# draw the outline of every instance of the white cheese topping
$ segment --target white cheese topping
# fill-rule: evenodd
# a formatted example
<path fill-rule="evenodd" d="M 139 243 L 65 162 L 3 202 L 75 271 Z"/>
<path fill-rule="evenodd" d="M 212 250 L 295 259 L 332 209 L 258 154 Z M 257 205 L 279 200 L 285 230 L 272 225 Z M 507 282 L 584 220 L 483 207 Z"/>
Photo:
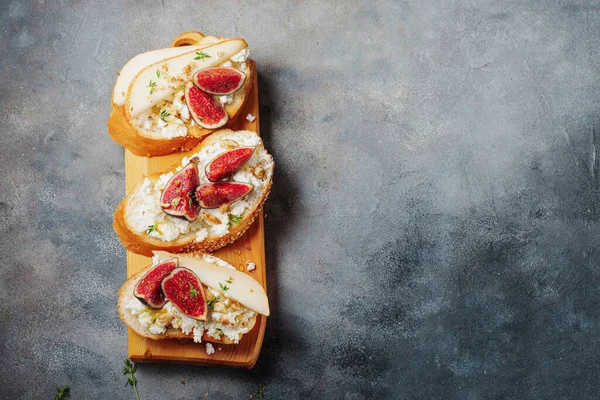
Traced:
<path fill-rule="evenodd" d="M 249 55 L 249 49 L 247 48 L 245 48 L 240 51 L 240 52 L 236 54 L 231 57 L 231 61 L 240 63 L 246 61 Z"/>
<path fill-rule="evenodd" d="M 214 354 L 215 350 L 211 343 L 206 343 L 206 351 L 207 355 L 211 355 Z"/>
<path fill-rule="evenodd" d="M 171 241 L 184 238 L 188 240 L 192 238 L 199 243 L 208 238 L 220 237 L 229 233 L 230 215 L 244 217 L 255 205 L 265 188 L 273 173 L 273 163 L 257 134 L 246 131 L 239 131 L 230 133 L 226 139 L 235 141 L 238 145 L 247 147 L 256 146 L 256 150 L 250 159 L 232 177 L 233 181 L 250 183 L 254 186 L 253 190 L 243 198 L 230 205 L 228 210 L 214 209 L 201 209 L 197 219 L 191 222 L 181 217 L 172 216 L 164 213 L 160 206 L 160 195 L 166 184 L 174 174 L 173 172 L 164 174 L 154 183 L 149 179 L 145 179 L 143 183 L 128 199 L 125 210 L 126 221 L 134 232 L 164 241 Z M 198 169 L 200 176 L 200 185 L 209 182 L 204 173 L 206 164 L 219 154 L 229 150 L 228 143 L 222 141 L 206 147 L 196 154 L 199 160 Z M 187 165 L 189 159 L 185 157 L 182 161 L 182 166 Z"/>

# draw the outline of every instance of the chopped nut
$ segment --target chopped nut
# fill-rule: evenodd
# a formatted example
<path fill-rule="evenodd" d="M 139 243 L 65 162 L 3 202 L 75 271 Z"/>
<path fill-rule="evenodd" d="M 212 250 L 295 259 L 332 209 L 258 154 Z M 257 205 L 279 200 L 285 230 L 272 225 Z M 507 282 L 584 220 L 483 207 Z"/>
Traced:
<path fill-rule="evenodd" d="M 244 271 L 244 267 L 245 266 L 241 265 L 237 268 L 241 271 Z"/>
<path fill-rule="evenodd" d="M 207 221 L 213 224 L 221 224 L 221 220 L 215 216 L 211 214 L 207 213 L 202 213 L 202 218 Z"/>
<path fill-rule="evenodd" d="M 222 204 L 219 208 L 219 212 L 220 211 L 224 213 L 226 213 L 229 209 L 229 203 L 224 203 L 226 204 Z"/>
<path fill-rule="evenodd" d="M 260 179 L 264 178 L 265 174 L 265 173 L 264 169 L 260 166 L 256 166 L 253 171 L 253 175 L 256 177 Z"/>
<path fill-rule="evenodd" d="M 238 143 L 233 140 L 229 139 L 221 139 L 220 144 L 223 147 L 227 149 L 231 149 L 234 148 L 239 147 Z"/>
<path fill-rule="evenodd" d="M 218 57 L 222 57 L 226 54 L 223 52 L 219 52 L 221 51 L 217 52 L 217 55 Z"/>
<path fill-rule="evenodd" d="M 168 72 L 168 64 L 166 63 L 162 65 L 162 69 L 164 72 Z"/>
<path fill-rule="evenodd" d="M 189 65 L 187 65 L 183 68 L 183 72 L 188 75 L 191 74 L 191 65 L 187 64 Z"/>

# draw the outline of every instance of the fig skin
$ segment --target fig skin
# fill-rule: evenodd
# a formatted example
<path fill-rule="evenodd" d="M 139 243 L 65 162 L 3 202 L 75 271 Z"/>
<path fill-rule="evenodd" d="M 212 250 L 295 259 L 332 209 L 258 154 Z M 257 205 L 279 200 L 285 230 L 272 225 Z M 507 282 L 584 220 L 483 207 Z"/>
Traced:
<path fill-rule="evenodd" d="M 168 275 L 164 277 L 161 283 L 162 290 L 166 298 L 180 311 L 185 315 L 191 318 L 202 321 L 206 321 L 208 313 L 208 306 L 206 300 L 206 295 L 202 283 L 193 271 L 187 268 L 180 267 L 171 271 Z"/>
<path fill-rule="evenodd" d="M 242 87 L 246 80 L 246 74 L 231 67 L 214 67 L 200 70 L 193 75 L 192 81 L 195 86 L 207 93 L 215 95 L 228 95 L 234 93 Z"/>
<path fill-rule="evenodd" d="M 196 198 L 201 208 L 217 208 L 224 204 L 231 204 L 248 194 L 253 189 L 253 185 L 248 183 L 236 182 L 213 182 L 199 186 L 196 190 Z"/>
<path fill-rule="evenodd" d="M 229 119 L 229 117 L 222 104 L 212 96 L 199 89 L 190 80 L 185 87 L 185 100 L 193 120 L 200 126 L 207 129 L 215 129 L 221 127 L 227 123 Z"/>
<path fill-rule="evenodd" d="M 134 288 L 133 293 L 136 298 L 151 308 L 160 309 L 166 304 L 167 300 L 162 290 L 162 280 L 174 270 L 179 267 L 178 258 L 176 257 L 162 262 L 153 267 L 139 279 Z"/>
<path fill-rule="evenodd" d="M 205 173 L 209 181 L 214 182 L 218 182 L 231 175 L 247 162 L 251 157 L 256 147 L 240 147 L 220 154 L 213 158 L 205 167 Z"/>
<path fill-rule="evenodd" d="M 160 204 L 163 211 L 169 215 L 185 217 L 189 221 L 193 221 L 197 218 L 199 207 L 192 195 L 199 184 L 199 176 L 197 168 L 198 158 L 194 157 L 190 161 L 183 169 L 178 172 L 167 182 L 160 197 Z"/>

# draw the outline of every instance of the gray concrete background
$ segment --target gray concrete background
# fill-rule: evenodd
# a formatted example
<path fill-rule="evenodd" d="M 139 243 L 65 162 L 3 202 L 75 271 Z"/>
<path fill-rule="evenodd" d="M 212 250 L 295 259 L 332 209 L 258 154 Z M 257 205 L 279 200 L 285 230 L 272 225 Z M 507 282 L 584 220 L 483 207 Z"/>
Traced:
<path fill-rule="evenodd" d="M 247 38 L 260 70 L 261 130 L 278 166 L 272 195 L 265 206 L 269 289 L 272 311 L 261 356 L 254 371 L 167 365 L 140 365 L 138 375 L 141 399 L 242 399 L 251 397 L 266 382 L 265 399 L 368 399 L 391 398 L 455 399 L 596 398 L 600 397 L 600 273 L 598 248 L 600 225 L 598 149 L 600 130 L 600 1 L 451 1 L 301 2 L 157 1 L 94 2 L 93 1 L 2 1 L 0 44 L 1 99 L 0 250 L 0 399 L 52 399 L 57 385 L 70 384 L 73 399 L 134 399 L 120 371 L 126 354 L 126 330 L 115 313 L 116 291 L 125 278 L 125 253 L 111 228 L 112 212 L 124 194 L 123 150 L 108 137 L 106 129 L 112 85 L 121 66 L 138 52 L 165 46 L 182 30 Z"/>

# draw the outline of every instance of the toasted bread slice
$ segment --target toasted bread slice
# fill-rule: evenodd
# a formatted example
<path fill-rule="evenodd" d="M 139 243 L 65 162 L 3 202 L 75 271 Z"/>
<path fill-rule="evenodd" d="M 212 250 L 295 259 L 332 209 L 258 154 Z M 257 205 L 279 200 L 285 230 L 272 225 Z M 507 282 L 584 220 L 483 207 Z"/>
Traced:
<path fill-rule="evenodd" d="M 132 276 L 122 285 L 118 292 L 118 303 L 117 307 L 120 318 L 126 325 L 140 335 L 154 340 L 169 339 L 192 340 L 199 341 L 191 326 L 197 327 L 191 319 L 187 319 L 188 333 L 184 332 L 182 327 L 177 328 L 170 324 L 172 320 L 183 318 L 181 314 L 168 304 L 157 310 L 151 309 L 140 302 L 134 295 L 134 288 L 138 281 L 151 267 L 147 268 Z M 202 328 L 201 340 L 215 343 L 228 344 L 237 343 L 244 334 L 251 331 L 256 322 L 258 313 L 245 307 L 243 299 L 238 296 L 239 301 L 233 300 L 221 292 L 215 292 L 208 284 L 202 283 L 209 298 L 215 297 L 212 293 L 218 293 L 219 299 L 213 305 L 214 311 L 210 311 L 206 323 L 199 323 Z M 180 260 L 180 265 L 189 269 L 201 276 L 199 269 L 204 264 L 210 267 L 219 269 L 223 268 L 227 274 L 232 276 L 233 281 L 243 278 L 252 280 L 253 294 L 257 293 L 266 299 L 266 293 L 254 279 L 237 270 L 226 262 L 211 255 L 196 252 L 177 255 Z M 214 319 L 213 315 L 230 315 L 231 310 L 238 311 L 240 320 L 234 325 L 224 324 L 218 319 Z M 225 333 L 219 334 L 217 338 L 210 335 L 215 332 L 215 326 L 224 328 L 221 332 L 226 332 L 225 325 L 237 329 L 239 333 L 234 333 L 229 336 Z M 161 321 L 165 329 L 163 333 L 152 332 L 150 327 L 154 324 L 151 319 Z M 231 307 L 235 308 L 221 309 L 225 307 Z M 239 310 L 245 310 L 242 314 Z"/>
<path fill-rule="evenodd" d="M 113 89 L 112 109 L 108 122 L 108 132 L 115 141 L 139 156 L 157 156 L 191 149 L 213 130 L 203 128 L 194 123 L 192 118 L 180 115 L 176 122 L 185 127 L 175 133 L 171 132 L 167 133 L 156 124 L 161 118 L 160 112 L 169 108 L 175 101 L 174 96 L 180 97 L 181 93 L 171 87 L 189 80 L 194 71 L 212 66 L 229 65 L 234 52 L 240 49 L 247 49 L 247 43 L 241 39 L 228 39 L 209 36 L 205 37 L 198 32 L 188 32 L 179 36 L 172 44 L 178 47 L 155 50 L 140 54 L 130 60 L 121 71 Z M 242 87 L 231 96 L 227 97 L 223 106 L 229 117 L 228 121 L 224 127 L 231 126 L 238 118 L 252 88 L 253 79 L 246 79 Z M 251 78 L 255 64 L 251 59 L 239 62 L 233 62 L 233 66 Z M 196 62 L 194 57 L 199 52 L 212 56 Z M 146 86 L 157 83 L 156 90 Z M 169 63 L 175 64 L 177 68 L 168 68 Z M 191 66 L 187 69 L 181 69 L 181 65 Z M 185 105 L 185 98 L 179 101 Z M 173 109 L 166 114 L 174 114 Z"/>
<path fill-rule="evenodd" d="M 256 146 L 254 154 L 232 177 L 234 181 L 250 183 L 254 186 L 251 192 L 240 200 L 225 207 L 217 209 L 202 209 L 195 221 L 191 222 L 181 217 L 167 215 L 160 207 L 160 193 L 176 169 L 188 164 L 189 159 L 185 156 L 181 163 L 162 174 L 155 174 L 141 180 L 119 205 L 115 211 L 113 227 L 124 246 L 132 252 L 148 256 L 152 255 L 152 250 L 163 250 L 173 252 L 182 252 L 199 251 L 211 252 L 235 241 L 248 229 L 258 214 L 269 193 L 272 183 L 274 164 L 272 157 L 266 151 L 259 136 L 255 132 L 245 131 L 235 131 L 225 129 L 213 133 L 190 153 L 199 157 L 198 169 L 201 184 L 208 182 L 204 171 L 206 164 L 216 156 L 235 147 Z"/>

